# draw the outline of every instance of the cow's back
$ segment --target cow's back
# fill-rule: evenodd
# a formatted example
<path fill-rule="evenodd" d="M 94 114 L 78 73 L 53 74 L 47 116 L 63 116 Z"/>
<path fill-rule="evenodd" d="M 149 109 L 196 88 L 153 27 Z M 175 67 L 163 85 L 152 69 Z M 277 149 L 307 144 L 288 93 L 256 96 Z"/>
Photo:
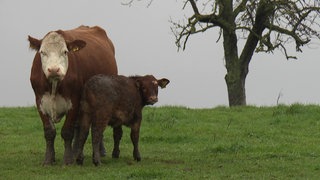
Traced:
<path fill-rule="evenodd" d="M 117 67 L 115 57 L 115 52 L 113 44 L 103 29 L 97 26 L 93 27 L 81 26 L 75 29 L 67 31 L 56 31 L 62 34 L 66 41 L 72 41 L 78 39 L 82 40 L 86 42 L 86 47 L 77 52 L 71 52 L 69 55 L 69 62 L 71 67 L 76 66 L 78 70 L 77 75 L 82 77 L 84 82 L 92 76 L 98 74 L 106 74 L 110 75 L 113 74 L 117 74 Z"/>

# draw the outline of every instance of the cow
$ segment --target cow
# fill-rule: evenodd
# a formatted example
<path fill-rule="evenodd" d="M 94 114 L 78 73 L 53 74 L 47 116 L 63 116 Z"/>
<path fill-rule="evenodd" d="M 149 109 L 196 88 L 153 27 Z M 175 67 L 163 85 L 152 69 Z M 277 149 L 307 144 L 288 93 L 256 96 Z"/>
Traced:
<path fill-rule="evenodd" d="M 122 130 L 122 124 L 131 128 L 131 140 L 134 146 L 133 153 L 133 159 L 140 162 L 141 158 L 138 146 L 139 138 L 139 134 L 142 117 L 142 110 L 145 105 L 152 105 L 158 101 L 158 86 L 164 89 L 170 81 L 168 79 L 164 78 L 157 80 L 153 75 L 127 77 L 123 76 L 116 76 L 96 75 L 86 82 L 81 101 L 80 115 L 79 119 L 80 123 L 79 139 L 79 148 L 76 152 L 76 160 L 77 164 L 82 165 L 84 160 L 83 149 L 91 125 L 92 144 L 93 150 L 92 160 L 94 165 L 99 166 L 101 162 L 99 150 L 102 140 L 103 133 L 107 125 L 113 127 L 114 148 L 112 154 L 112 158 L 119 158 L 120 152 L 119 146 L 123 131 Z"/>
<path fill-rule="evenodd" d="M 115 50 L 113 44 L 107 35 L 104 29 L 97 26 L 91 27 L 85 26 L 81 26 L 71 30 L 62 30 L 52 31 L 47 34 L 41 40 L 28 36 L 30 48 L 36 51 L 31 70 L 30 80 L 35 96 L 37 109 L 43 124 L 44 134 L 46 142 L 46 150 L 43 165 L 52 165 L 55 161 L 55 154 L 54 143 L 56 135 L 55 123 L 58 123 L 65 115 L 66 117 L 61 131 L 61 135 L 64 141 L 64 164 L 68 165 L 73 163 L 73 154 L 72 143 L 76 128 L 76 124 L 78 117 L 82 89 L 86 81 L 91 77 L 97 74 L 116 75 L 118 72 L 115 57 Z"/>

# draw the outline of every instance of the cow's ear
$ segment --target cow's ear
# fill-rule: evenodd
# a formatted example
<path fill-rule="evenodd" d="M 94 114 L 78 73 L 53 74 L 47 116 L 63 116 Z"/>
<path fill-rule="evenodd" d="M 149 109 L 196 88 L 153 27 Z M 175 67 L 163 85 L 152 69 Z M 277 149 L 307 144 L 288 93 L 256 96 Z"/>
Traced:
<path fill-rule="evenodd" d="M 28 39 L 30 48 L 34 50 L 39 51 L 39 50 L 41 46 L 42 40 L 39 40 L 30 36 L 28 36 Z"/>
<path fill-rule="evenodd" d="M 86 46 L 86 42 L 82 40 L 75 40 L 71 42 L 67 42 L 67 44 L 66 42 L 68 50 L 71 51 L 75 52 L 85 47 Z"/>
<path fill-rule="evenodd" d="M 164 78 L 157 80 L 158 84 L 159 87 L 164 88 L 167 86 L 168 83 L 169 85 L 170 81 L 168 79 Z"/>

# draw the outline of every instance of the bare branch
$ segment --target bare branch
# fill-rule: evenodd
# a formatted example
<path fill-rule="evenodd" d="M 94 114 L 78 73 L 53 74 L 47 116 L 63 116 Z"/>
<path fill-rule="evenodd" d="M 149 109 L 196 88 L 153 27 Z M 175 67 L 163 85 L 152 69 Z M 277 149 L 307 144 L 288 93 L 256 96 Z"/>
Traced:
<path fill-rule="evenodd" d="M 236 7 L 234 11 L 234 15 L 236 16 L 241 12 L 245 11 L 246 9 L 246 5 L 248 1 L 249 0 L 242 0 L 240 4 Z"/>
<path fill-rule="evenodd" d="M 200 15 L 198 8 L 194 0 L 189 0 L 190 3 L 195 14 L 196 15 Z"/>
<path fill-rule="evenodd" d="M 297 57 L 293 56 L 289 56 L 287 52 L 286 48 L 283 44 L 279 44 L 279 45 L 282 49 L 283 50 L 287 60 L 292 59 L 297 59 Z"/>
<path fill-rule="evenodd" d="M 142 0 L 129 0 L 126 2 L 121 2 L 121 4 L 127 6 L 131 7 L 132 6 L 134 1 L 144 1 Z M 148 4 L 147 2 L 147 7 L 150 7 L 153 1 L 154 0 L 149 0 Z"/>

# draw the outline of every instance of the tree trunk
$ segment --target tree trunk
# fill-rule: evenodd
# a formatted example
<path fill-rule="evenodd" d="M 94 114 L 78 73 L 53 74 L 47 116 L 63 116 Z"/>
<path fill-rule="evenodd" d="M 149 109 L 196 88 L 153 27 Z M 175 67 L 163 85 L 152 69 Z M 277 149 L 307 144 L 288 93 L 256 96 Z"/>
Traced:
<path fill-rule="evenodd" d="M 226 74 L 225 79 L 228 91 L 229 106 L 231 107 L 234 106 L 242 106 L 246 105 L 246 96 L 245 87 L 246 73 L 240 71 L 242 68 L 237 65 L 239 63 L 234 63 L 233 67 L 228 69 Z"/>

